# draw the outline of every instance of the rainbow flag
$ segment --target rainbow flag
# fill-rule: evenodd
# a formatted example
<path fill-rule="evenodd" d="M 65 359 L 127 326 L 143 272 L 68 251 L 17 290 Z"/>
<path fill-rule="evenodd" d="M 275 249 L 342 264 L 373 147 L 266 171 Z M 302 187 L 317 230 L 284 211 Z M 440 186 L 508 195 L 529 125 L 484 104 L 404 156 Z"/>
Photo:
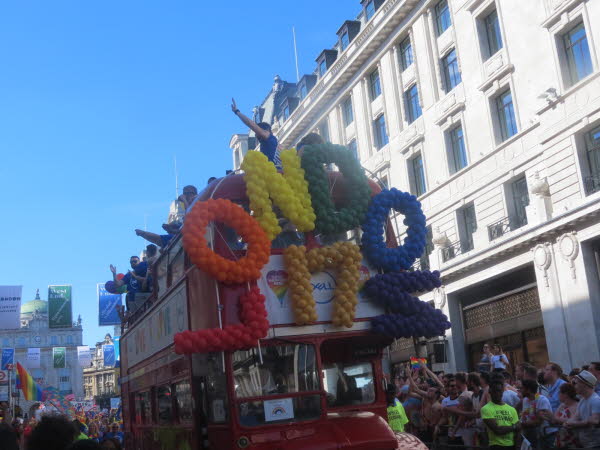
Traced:
<path fill-rule="evenodd" d="M 43 395 L 42 390 L 39 385 L 35 382 L 33 378 L 21 364 L 17 361 L 17 376 L 16 385 L 17 389 L 22 389 L 25 399 L 29 401 L 43 401 Z"/>
<path fill-rule="evenodd" d="M 411 357 L 410 360 L 411 367 L 413 370 L 417 370 L 427 366 L 427 358 L 421 358 Z"/>

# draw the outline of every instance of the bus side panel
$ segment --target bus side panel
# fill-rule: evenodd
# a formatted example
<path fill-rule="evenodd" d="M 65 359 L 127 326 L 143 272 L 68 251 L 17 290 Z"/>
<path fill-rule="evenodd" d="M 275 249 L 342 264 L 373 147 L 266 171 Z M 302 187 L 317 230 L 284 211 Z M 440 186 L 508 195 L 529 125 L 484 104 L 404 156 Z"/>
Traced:
<path fill-rule="evenodd" d="M 219 323 L 216 292 L 216 281 L 196 267 L 189 270 L 187 275 L 188 297 L 188 305 L 189 309 L 188 314 L 190 318 L 190 329 L 195 330 L 219 327 Z"/>

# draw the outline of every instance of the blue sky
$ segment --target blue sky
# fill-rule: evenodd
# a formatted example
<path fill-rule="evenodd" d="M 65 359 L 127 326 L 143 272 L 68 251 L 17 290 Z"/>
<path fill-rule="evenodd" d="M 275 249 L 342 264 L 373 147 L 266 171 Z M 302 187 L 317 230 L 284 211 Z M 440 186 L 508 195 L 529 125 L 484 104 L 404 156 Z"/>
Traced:
<path fill-rule="evenodd" d="M 146 215 L 148 231 L 160 230 L 175 194 L 173 158 L 177 157 L 180 185 L 193 184 L 201 188 L 210 176 L 223 174 L 232 165 L 228 145 L 231 134 L 246 131 L 230 109 L 230 97 L 235 97 L 241 110 L 249 114 L 270 89 L 275 74 L 293 82 L 295 78 L 291 28 L 296 27 L 301 74 L 314 70 L 316 56 L 335 42 L 337 30 L 344 20 L 354 18 L 360 9 L 359 1 L 239 1 L 222 2 L 188 1 L 49 1 L 9 2 L 0 3 L 0 208 L 0 284 L 22 284 L 24 301 L 33 298 L 38 287 L 46 300 L 48 284 L 73 284 L 74 316 L 83 315 L 84 344 L 92 345 L 112 329 L 97 326 L 96 283 L 108 280 L 110 262 L 125 272 L 130 254 L 138 254 L 145 244 L 132 230 L 143 227 Z"/>

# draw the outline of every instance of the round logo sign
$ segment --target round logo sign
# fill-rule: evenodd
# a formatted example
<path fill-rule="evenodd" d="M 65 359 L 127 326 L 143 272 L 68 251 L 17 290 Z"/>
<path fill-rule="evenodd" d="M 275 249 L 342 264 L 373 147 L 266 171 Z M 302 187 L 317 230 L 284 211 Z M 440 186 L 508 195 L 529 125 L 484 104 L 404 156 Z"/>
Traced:
<path fill-rule="evenodd" d="M 0 382 L 7 381 L 8 377 L 7 376 L 7 372 L 3 370 L 1 370 L 0 373 Z"/>
<path fill-rule="evenodd" d="M 336 282 L 334 276 L 327 272 L 321 272 L 313 275 L 311 279 L 311 283 L 313 290 L 313 296 L 317 304 L 326 304 L 332 301 L 334 294 L 336 286 Z"/>

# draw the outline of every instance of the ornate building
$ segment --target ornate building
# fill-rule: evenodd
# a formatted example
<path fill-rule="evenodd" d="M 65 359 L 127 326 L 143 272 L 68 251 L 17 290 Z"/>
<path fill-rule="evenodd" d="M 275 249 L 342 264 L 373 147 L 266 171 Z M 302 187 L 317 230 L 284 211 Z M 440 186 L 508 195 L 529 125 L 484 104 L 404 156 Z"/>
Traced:
<path fill-rule="evenodd" d="M 35 299 L 21 304 L 21 328 L 17 330 L 0 330 L 0 342 L 2 348 L 15 348 L 15 362 L 19 362 L 25 366 L 35 380 L 42 386 L 52 386 L 65 394 L 73 394 L 76 399 L 83 399 L 83 373 L 77 358 L 77 346 L 82 344 L 82 327 L 80 318 L 68 328 L 56 328 L 50 329 L 48 323 L 48 302 L 40 299 L 39 290 L 37 290 Z M 27 352 L 29 347 L 40 347 L 40 368 L 27 368 L 25 363 Z M 58 369 L 53 368 L 53 347 L 66 347 L 66 367 Z M 33 403 L 25 401 L 21 391 L 20 393 L 19 404 L 26 412 Z"/>
<path fill-rule="evenodd" d="M 436 370 L 465 370 L 476 366 L 484 342 L 496 342 L 502 345 L 514 366 L 525 359 L 539 365 L 550 359 L 569 369 L 600 358 L 600 62 L 600 2 L 579 0 L 363 0 L 358 16 L 340 25 L 335 45 L 318 55 L 314 72 L 291 84 L 277 78 L 264 103 L 256 109 L 257 120 L 270 122 L 282 148 L 291 148 L 309 132 L 317 132 L 327 141 L 348 146 L 369 173 L 386 185 L 413 193 L 421 202 L 430 227 L 426 253 L 414 267 L 441 270 L 444 287 L 421 297 L 443 309 L 453 323 L 445 338 L 425 343 Z M 257 145 L 252 134 L 235 134 L 230 141 L 236 170 L 245 153 Z M 393 347 L 392 360 L 400 362 L 416 352 L 412 341 L 399 341 Z M 401 217 L 396 232 L 401 239 L 404 233 Z"/>
<path fill-rule="evenodd" d="M 120 389 L 118 381 L 120 369 L 115 367 L 105 367 L 104 362 L 102 346 L 106 344 L 115 344 L 110 334 L 106 334 L 104 341 L 97 342 L 95 348 L 90 348 L 92 359 L 92 366 L 83 370 L 84 384 L 84 395 L 86 400 L 91 400 L 98 396 L 112 396 L 116 397 L 120 395 Z"/>

